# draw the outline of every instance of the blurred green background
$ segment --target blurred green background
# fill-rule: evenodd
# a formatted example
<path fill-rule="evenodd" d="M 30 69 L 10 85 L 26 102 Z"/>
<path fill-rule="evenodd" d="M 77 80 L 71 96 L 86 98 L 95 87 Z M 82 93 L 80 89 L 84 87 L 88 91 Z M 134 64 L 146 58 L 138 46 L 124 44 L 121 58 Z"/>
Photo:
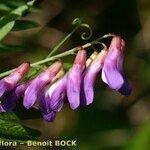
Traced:
<path fill-rule="evenodd" d="M 71 110 L 68 105 L 65 105 L 62 111 L 57 115 L 56 120 L 52 123 L 48 123 L 42 119 L 38 111 L 36 111 L 37 117 L 33 119 L 35 112 L 22 110 L 20 105 L 16 108 L 15 113 L 21 120 L 19 120 L 20 123 L 29 127 L 41 131 L 41 136 L 37 139 L 44 140 L 52 140 L 56 139 L 63 140 L 77 140 L 77 147 L 56 147 L 50 148 L 18 146 L 17 148 L 6 148 L 9 149 L 36 149 L 34 150 L 46 149 L 95 150 L 150 150 L 150 52 L 150 0 L 144 0 L 81 0 L 72 1 L 66 0 L 38 0 L 30 12 L 25 13 L 22 17 L 19 17 L 13 30 L 1 41 L 0 48 L 0 72 L 6 71 L 17 66 L 27 60 L 34 62 L 44 58 L 49 52 L 67 33 L 71 32 L 74 27 L 71 24 L 72 20 L 77 17 L 82 17 L 86 23 L 90 25 L 93 30 L 93 36 L 90 41 L 110 32 L 120 35 L 126 40 L 126 54 L 124 66 L 126 74 L 132 86 L 132 94 L 128 97 L 124 97 L 108 88 L 101 80 L 101 76 L 99 75 L 96 82 L 94 103 L 87 107 L 81 108 L 75 111 Z M 0 15 L 2 16 L 7 14 L 12 10 L 28 1 L 20 0 L 0 0 Z M 59 53 L 79 45 L 86 43 L 87 41 L 81 40 L 80 35 L 84 29 L 80 28 L 65 44 L 58 52 Z M 65 57 L 63 61 L 68 63 L 73 61 L 72 56 L 71 58 Z M 27 24 L 18 20 L 26 20 L 35 21 Z M 11 139 L 9 135 L 7 139 Z"/>

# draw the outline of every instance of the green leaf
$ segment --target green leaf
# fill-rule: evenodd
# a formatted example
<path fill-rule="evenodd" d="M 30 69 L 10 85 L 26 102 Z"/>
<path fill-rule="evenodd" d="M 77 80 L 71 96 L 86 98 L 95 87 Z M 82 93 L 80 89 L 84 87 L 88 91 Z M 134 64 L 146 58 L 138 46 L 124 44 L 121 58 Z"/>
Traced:
<path fill-rule="evenodd" d="M 25 112 L 25 108 L 23 106 L 19 105 L 15 110 L 14 112 L 4 113 L 0 113 L 0 138 L 4 139 L 8 139 L 21 140 L 34 139 L 39 136 L 40 136 L 41 133 L 37 130 L 27 127 L 26 126 L 21 124 L 20 121 L 22 120 L 29 119 L 37 118 L 37 114 L 39 115 L 41 114 L 37 111 L 30 110 Z M 24 109 L 24 111 L 21 110 Z M 21 107 L 23 108 L 20 108 Z M 39 116 L 38 117 L 39 119 Z M 41 116 L 40 117 L 41 119 Z M 20 119 L 21 117 L 21 120 Z"/>
<path fill-rule="evenodd" d="M 1 27 L 10 22 L 15 20 L 19 17 L 23 15 L 30 7 L 30 5 L 31 7 L 34 1 L 30 1 L 32 2 L 29 2 L 26 4 L 17 8 L 12 11 L 7 15 L 1 18 L 0 19 L 0 27 Z"/>
<path fill-rule="evenodd" d="M 15 23 L 15 21 L 12 21 L 6 24 L 6 25 L 1 28 L 0 29 L 0 40 L 2 40 L 12 29 Z"/>
<path fill-rule="evenodd" d="M 12 10 L 24 4 L 22 3 L 24 2 L 18 2 L 14 1 L 10 0 L 12 1 L 8 0 L 7 1 L 5 0 L 6 1 L 1 0 L 0 3 L 0 11 L 2 11 L 7 12 Z"/>
<path fill-rule="evenodd" d="M 23 13 L 29 9 L 34 3 L 34 0 L 33 0 L 29 2 L 27 2 L 27 4 L 19 7 L 11 12 L 10 14 L 15 14 L 17 17 L 16 18 L 23 15 Z"/>
<path fill-rule="evenodd" d="M 0 19 L 0 40 L 1 40 L 11 31 L 15 24 L 15 20 L 19 17 L 23 15 L 28 9 L 29 11 L 29 8 L 33 5 L 34 1 L 31 1 L 26 4 L 15 9 L 7 15 L 1 18 Z"/>
<path fill-rule="evenodd" d="M 18 123 L 8 122 L 10 121 L 5 121 L 0 119 L 0 136 L 1 138 L 12 139 L 34 139 L 36 137 L 40 136 L 40 132 L 38 130 L 32 129 Z"/>
<path fill-rule="evenodd" d="M 30 139 L 34 139 L 39 136 L 42 134 L 37 130 L 27 127 L 26 126 L 19 123 L 20 121 L 19 117 L 18 117 L 17 113 L 11 112 L 9 113 L 1 113 L 0 116 L 0 138 L 5 139 L 23 140 Z"/>
<path fill-rule="evenodd" d="M 3 3 L 0 3 L 0 11 L 10 11 L 11 10 L 10 7 Z"/>
<path fill-rule="evenodd" d="M 8 112 L 10 113 L 0 113 L 0 119 L 6 121 L 19 121 L 19 120 L 18 116 L 14 113 L 12 112 Z"/>
<path fill-rule="evenodd" d="M 0 5 L 4 6 L 5 7 L 9 8 L 9 10 L 15 9 L 16 8 L 22 5 L 24 5 L 24 2 L 22 1 L 18 1 L 6 0 L 8 1 L 4 0 L 0 0 Z M 3 10 L 3 7 L 2 8 Z"/>
<path fill-rule="evenodd" d="M 32 21 L 26 20 L 16 20 L 15 24 L 13 28 L 13 30 L 24 30 L 38 27 L 38 24 Z"/>
<path fill-rule="evenodd" d="M 13 9 L 17 9 L 16 8 L 21 6 L 25 4 L 24 3 L 23 1 L 18 1 L 6 0 L 8 1 L 4 0 L 0 0 L 0 12 L 1 12 L 0 16 L 2 16 L 4 12 L 5 14 L 13 10 Z M 34 12 L 32 11 L 36 12 L 40 10 L 39 9 L 38 6 L 34 7 L 33 5 L 30 10 L 30 11 Z"/>

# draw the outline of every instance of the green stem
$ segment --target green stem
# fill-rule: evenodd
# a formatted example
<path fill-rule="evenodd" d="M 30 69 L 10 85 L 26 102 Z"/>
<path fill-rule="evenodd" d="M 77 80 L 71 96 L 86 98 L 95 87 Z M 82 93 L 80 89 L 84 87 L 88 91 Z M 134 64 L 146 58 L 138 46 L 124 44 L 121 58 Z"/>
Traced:
<path fill-rule="evenodd" d="M 54 54 L 66 41 L 70 38 L 79 27 L 79 25 L 77 26 L 73 29 L 71 33 L 69 33 L 60 43 L 59 41 L 59 45 L 58 43 L 47 56 L 46 58 L 48 58 Z"/>
<path fill-rule="evenodd" d="M 48 62 L 51 61 L 58 59 L 62 57 L 69 56 L 67 55 L 75 54 L 73 53 L 81 48 L 78 47 L 76 47 L 72 49 L 57 55 L 47 58 L 37 62 L 33 63 L 29 66 L 34 67 L 35 67 L 35 66 L 43 64 Z M 8 75 L 14 71 L 16 69 L 11 69 L 13 70 L 10 70 L 0 74 L 0 78 L 1 78 Z M 91 46 L 91 44 L 89 43 L 86 44 L 81 47 L 86 48 Z"/>
<path fill-rule="evenodd" d="M 35 66 L 43 64 L 48 62 L 51 61 L 58 59 L 62 57 L 69 56 L 67 55 L 75 54 L 73 53 L 81 49 L 80 48 L 80 47 L 76 47 L 74 48 L 73 48 L 69 50 L 54 56 L 47 58 L 46 58 L 42 60 L 31 64 L 31 67 L 35 67 Z M 85 44 L 81 46 L 81 47 L 86 48 L 87 48 L 95 44 L 97 44 L 98 41 L 105 38 L 115 36 L 112 34 L 107 34 L 91 42 Z M 11 69 L 13 70 L 10 70 L 0 74 L 0 78 L 1 78 L 8 75 L 14 71 L 16 69 Z"/>

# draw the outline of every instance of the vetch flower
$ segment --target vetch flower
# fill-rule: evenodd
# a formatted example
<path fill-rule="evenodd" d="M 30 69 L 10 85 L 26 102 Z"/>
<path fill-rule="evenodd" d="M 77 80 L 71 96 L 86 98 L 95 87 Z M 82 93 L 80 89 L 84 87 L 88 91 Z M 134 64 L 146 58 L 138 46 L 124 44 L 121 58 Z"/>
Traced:
<path fill-rule="evenodd" d="M 47 84 L 51 82 L 51 81 L 61 69 L 62 68 L 62 64 L 59 60 L 58 62 L 56 62 L 52 65 L 45 71 L 39 75 L 34 79 L 33 79 L 28 87 L 25 92 L 23 105 L 28 109 L 37 101 L 40 96 L 43 91 L 43 90 Z"/>
<path fill-rule="evenodd" d="M 115 90 L 120 92 L 121 94 L 126 95 L 130 95 L 131 91 L 131 88 L 123 72 L 123 65 L 124 53 L 125 43 L 123 39 L 120 38 L 122 37 L 116 36 L 112 39 L 108 52 L 108 53 L 104 62 L 104 65 L 102 71 L 102 80 L 106 83 L 107 83 L 109 87 Z"/>
<path fill-rule="evenodd" d="M 27 81 L 26 83 L 18 84 L 14 89 L 7 93 L 8 94 L 3 95 L 2 100 L 0 104 L 0 112 L 8 112 L 12 111 L 15 107 L 18 100 L 18 99 L 22 98 L 21 97 L 24 93 L 26 89 L 29 84 Z"/>
<path fill-rule="evenodd" d="M 17 84 L 19 80 L 21 80 L 24 75 L 29 71 L 30 65 L 27 61 L 26 63 L 24 63 L 17 68 L 16 68 L 14 72 L 13 72 L 8 76 L 0 80 L 0 97 L 1 97 L 5 94 L 6 94 L 12 90 Z"/>
<path fill-rule="evenodd" d="M 64 99 L 66 95 L 66 93 L 67 79 L 65 75 L 64 77 L 63 77 L 50 86 L 49 90 L 48 88 L 48 93 L 46 94 L 46 98 L 50 99 L 48 100 L 48 104 L 51 110 L 59 112 L 57 111 L 60 111 L 64 103 Z"/>
<path fill-rule="evenodd" d="M 56 113 L 60 111 L 62 108 L 64 103 L 64 99 L 66 95 L 66 87 L 67 81 L 66 74 L 65 76 L 61 78 L 54 83 L 48 87 L 46 89 L 44 94 L 40 100 L 39 103 L 41 109 L 43 114 L 43 118 L 48 121 L 53 121 L 55 119 Z"/>
<path fill-rule="evenodd" d="M 81 84 L 82 74 L 85 68 L 87 55 L 86 52 L 86 50 L 82 49 L 80 50 L 79 50 L 75 59 L 73 66 L 69 71 L 67 75 L 67 94 L 68 100 L 70 104 L 70 106 L 72 109 L 76 109 L 80 104 L 80 96 Z"/>
<path fill-rule="evenodd" d="M 100 70 L 102 69 L 105 58 L 107 54 L 107 51 L 106 50 L 102 50 L 93 61 L 86 69 L 83 75 L 82 88 L 82 94 L 81 92 L 82 102 L 80 102 L 84 105 L 88 105 L 92 103 L 94 98 L 94 86 L 96 79 L 97 76 Z"/>

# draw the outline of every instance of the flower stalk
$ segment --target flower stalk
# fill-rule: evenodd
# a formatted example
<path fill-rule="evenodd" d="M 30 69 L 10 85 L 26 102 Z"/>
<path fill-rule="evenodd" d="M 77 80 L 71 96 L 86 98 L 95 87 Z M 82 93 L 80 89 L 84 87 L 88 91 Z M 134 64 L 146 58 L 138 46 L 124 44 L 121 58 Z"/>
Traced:
<path fill-rule="evenodd" d="M 49 57 L 44 59 L 31 64 L 30 66 L 32 67 L 36 67 L 38 65 L 44 64 L 48 62 L 53 61 L 66 56 L 74 54 L 76 51 L 80 50 L 80 47 L 75 47 L 69 50 L 54 56 Z M 115 35 L 113 34 L 109 34 L 111 33 L 107 34 L 91 42 L 89 42 L 81 46 L 81 47 L 86 48 L 87 48 L 95 44 L 99 43 L 100 40 L 110 37 L 112 37 Z M 12 69 L 12 70 L 7 71 L 0 74 L 0 78 L 4 77 L 8 75 L 14 71 L 16 69 Z"/>

